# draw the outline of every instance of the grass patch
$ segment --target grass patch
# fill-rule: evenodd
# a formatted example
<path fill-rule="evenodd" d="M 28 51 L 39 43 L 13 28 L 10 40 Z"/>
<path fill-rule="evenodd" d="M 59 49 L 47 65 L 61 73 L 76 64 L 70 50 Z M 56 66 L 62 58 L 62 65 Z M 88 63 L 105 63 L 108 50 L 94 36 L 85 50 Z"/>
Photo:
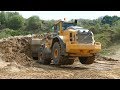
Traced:
<path fill-rule="evenodd" d="M 115 43 L 112 43 L 110 47 L 104 48 L 101 50 L 100 54 L 104 56 L 108 56 L 116 54 L 116 50 L 117 52 L 119 48 L 120 50 L 120 41 L 116 41 Z"/>
<path fill-rule="evenodd" d="M 102 55 L 107 56 L 105 55 L 110 55 L 111 54 L 111 50 L 109 49 L 104 49 L 99 53 Z"/>
<path fill-rule="evenodd" d="M 0 32 L 0 40 L 2 38 L 6 38 L 12 36 L 10 35 L 5 32 Z"/>

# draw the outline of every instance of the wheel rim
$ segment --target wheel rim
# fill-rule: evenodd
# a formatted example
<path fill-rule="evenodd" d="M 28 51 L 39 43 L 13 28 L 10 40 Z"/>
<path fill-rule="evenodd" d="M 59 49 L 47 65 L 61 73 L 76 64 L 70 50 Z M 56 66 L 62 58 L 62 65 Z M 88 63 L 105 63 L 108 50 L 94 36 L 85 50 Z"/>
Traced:
<path fill-rule="evenodd" d="M 58 56 L 58 50 L 56 48 L 54 52 L 54 57 L 57 58 Z"/>

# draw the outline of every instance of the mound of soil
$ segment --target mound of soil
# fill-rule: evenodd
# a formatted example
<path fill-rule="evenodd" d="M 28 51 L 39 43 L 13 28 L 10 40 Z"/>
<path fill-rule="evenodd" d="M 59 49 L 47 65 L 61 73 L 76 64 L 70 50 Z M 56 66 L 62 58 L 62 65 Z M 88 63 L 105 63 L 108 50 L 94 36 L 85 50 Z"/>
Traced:
<path fill-rule="evenodd" d="M 6 62 L 16 62 L 16 63 L 21 65 L 24 66 L 28 66 L 32 65 L 33 61 L 34 61 L 31 56 L 30 43 L 31 37 L 16 37 L 14 38 L 9 38 L 1 41 L 0 44 L 1 59 Z"/>

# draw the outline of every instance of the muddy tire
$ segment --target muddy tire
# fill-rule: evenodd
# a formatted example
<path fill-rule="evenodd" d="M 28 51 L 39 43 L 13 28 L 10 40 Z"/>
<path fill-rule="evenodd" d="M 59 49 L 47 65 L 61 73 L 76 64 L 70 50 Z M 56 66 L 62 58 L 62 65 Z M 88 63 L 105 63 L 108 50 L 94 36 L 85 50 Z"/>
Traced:
<path fill-rule="evenodd" d="M 38 55 L 38 59 L 41 64 L 48 65 L 51 63 L 51 52 L 46 48 L 42 50 L 39 50 Z"/>
<path fill-rule="evenodd" d="M 72 65 L 74 62 L 74 60 L 70 59 L 68 59 L 64 61 L 62 65 Z"/>
<path fill-rule="evenodd" d="M 71 59 L 67 56 L 65 56 L 61 55 L 61 47 L 59 43 L 57 42 L 55 42 L 52 48 L 52 55 L 53 63 L 56 65 L 70 65 L 74 63 L 74 59 Z"/>
<path fill-rule="evenodd" d="M 32 53 L 32 57 L 34 60 L 38 60 L 37 54 L 39 53 Z"/>
<path fill-rule="evenodd" d="M 61 48 L 59 43 L 57 42 L 56 41 L 53 45 L 52 50 L 52 55 L 53 63 L 56 65 L 61 65 L 62 64 L 62 60 L 64 56 L 61 55 Z"/>
<path fill-rule="evenodd" d="M 72 65 L 74 63 L 74 59 L 68 59 L 66 65 Z"/>
<path fill-rule="evenodd" d="M 79 57 L 79 61 L 83 64 L 90 64 L 94 63 L 95 57 L 96 56 L 92 56 L 88 57 Z"/>

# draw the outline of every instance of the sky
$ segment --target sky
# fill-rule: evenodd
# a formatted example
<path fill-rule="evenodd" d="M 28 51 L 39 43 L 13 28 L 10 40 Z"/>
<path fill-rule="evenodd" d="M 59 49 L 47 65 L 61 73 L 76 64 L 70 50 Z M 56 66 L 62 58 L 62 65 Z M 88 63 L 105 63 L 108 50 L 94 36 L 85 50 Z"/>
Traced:
<path fill-rule="evenodd" d="M 120 17 L 120 11 L 15 11 L 18 12 L 25 18 L 28 18 L 34 15 L 40 16 L 39 17 L 40 19 L 47 20 L 51 20 L 52 19 L 57 20 L 62 19 L 62 21 L 65 17 L 67 19 L 65 20 L 78 19 L 82 18 L 85 19 L 92 19 L 90 20 L 95 19 L 96 19 L 102 16 L 109 15 L 110 16 L 114 16 L 115 15 Z"/>

